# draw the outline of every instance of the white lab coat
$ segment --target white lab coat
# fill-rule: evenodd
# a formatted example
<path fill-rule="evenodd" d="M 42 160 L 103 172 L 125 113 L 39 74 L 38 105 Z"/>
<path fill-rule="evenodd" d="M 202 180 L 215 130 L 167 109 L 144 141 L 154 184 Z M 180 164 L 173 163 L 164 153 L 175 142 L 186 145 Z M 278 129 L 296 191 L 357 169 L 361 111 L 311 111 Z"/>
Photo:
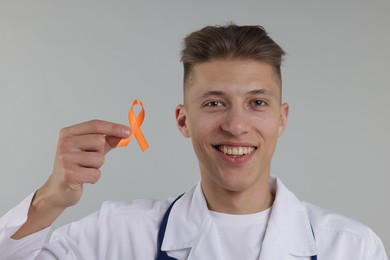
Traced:
<path fill-rule="evenodd" d="M 108 259 L 112 260 L 119 259 L 151 260 L 156 258 L 157 244 L 157 233 L 163 216 L 172 200 L 162 201 L 141 200 L 128 202 L 105 202 L 99 211 L 78 221 L 60 228 L 54 232 L 48 244 L 44 242 L 49 230 L 44 230 L 17 241 L 9 238 L 25 221 L 31 196 L 0 219 L 0 259 L 62 259 L 82 259 L 87 260 Z M 318 260 L 387 260 L 383 244 L 371 229 L 355 221 L 298 200 L 295 195 L 288 190 L 278 178 L 271 178 L 271 187 L 276 196 L 261 249 L 260 260 L 301 260 L 310 259 L 310 255 L 318 255 Z M 214 236 L 215 228 L 199 183 L 176 202 L 172 209 L 167 226 L 162 249 L 178 259 L 202 260 L 213 259 L 221 259 L 221 248 L 207 242 L 206 236 Z M 314 239 L 311 226 L 315 235 Z"/>

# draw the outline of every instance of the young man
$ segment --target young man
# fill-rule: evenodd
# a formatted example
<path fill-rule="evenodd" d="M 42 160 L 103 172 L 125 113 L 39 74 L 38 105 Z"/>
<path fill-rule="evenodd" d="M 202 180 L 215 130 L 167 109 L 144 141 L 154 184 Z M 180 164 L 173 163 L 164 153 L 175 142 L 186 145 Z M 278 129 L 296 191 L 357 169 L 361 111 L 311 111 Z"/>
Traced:
<path fill-rule="evenodd" d="M 125 126 L 96 120 L 65 128 L 61 132 L 53 172 L 47 181 L 38 191 L 0 219 L 0 249 L 3 259 L 233 259 L 263 259 L 267 260 L 290 259 L 324 259 L 341 260 L 350 259 L 383 260 L 387 259 L 382 243 L 373 231 L 359 223 L 298 200 L 283 184 L 278 178 L 270 177 L 271 159 L 279 136 L 283 133 L 287 121 L 289 105 L 281 102 L 281 79 L 280 66 L 284 52 L 266 33 L 262 27 L 229 25 L 222 27 L 207 27 L 186 37 L 182 57 L 184 68 L 184 103 L 176 108 L 177 125 L 183 136 L 191 139 L 199 164 L 201 180 L 196 186 L 174 201 L 135 201 L 126 203 L 110 202 L 104 203 L 98 212 L 54 232 L 48 244 L 44 244 L 50 226 L 65 209 L 77 203 L 81 197 L 84 183 L 94 183 L 98 181 L 105 154 L 117 145 L 120 139 L 130 135 L 130 130 Z"/>

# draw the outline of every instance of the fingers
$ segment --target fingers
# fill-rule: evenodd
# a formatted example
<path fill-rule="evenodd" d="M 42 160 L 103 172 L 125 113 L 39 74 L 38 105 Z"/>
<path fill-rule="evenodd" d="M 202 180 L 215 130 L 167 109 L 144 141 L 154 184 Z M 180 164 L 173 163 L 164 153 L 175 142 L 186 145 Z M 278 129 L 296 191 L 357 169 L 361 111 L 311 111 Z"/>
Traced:
<path fill-rule="evenodd" d="M 101 172 L 100 170 L 95 168 L 79 167 L 67 167 L 63 174 L 64 182 L 65 183 L 70 185 L 65 185 L 71 188 L 74 187 L 75 189 L 79 189 L 82 185 L 86 183 L 90 184 L 94 184 L 99 180 L 101 176 Z"/>
<path fill-rule="evenodd" d="M 66 186 L 73 188 L 77 187 L 81 187 L 85 183 L 89 183 L 93 184 L 97 182 L 101 175 L 100 168 L 103 164 L 105 159 L 104 154 L 99 152 L 95 152 L 77 151 L 79 152 L 59 153 L 57 163 L 58 167 L 56 171 L 62 173 L 61 175 L 62 183 Z"/>
<path fill-rule="evenodd" d="M 94 151 L 104 153 L 106 144 L 106 137 L 105 135 L 97 134 L 89 134 L 89 135 L 67 136 L 60 138 L 58 145 L 59 150 L 65 152 L 92 151 Z"/>
<path fill-rule="evenodd" d="M 130 128 L 127 126 L 110 122 L 99 120 L 92 120 L 87 122 L 86 122 L 75 125 L 68 127 L 62 129 L 60 133 L 60 138 L 68 136 L 73 136 L 89 134 L 99 134 L 108 136 L 112 136 L 122 138 L 130 136 Z"/>
<path fill-rule="evenodd" d="M 68 127 L 61 130 L 57 148 L 57 153 L 54 170 L 55 173 L 59 173 L 59 179 L 63 184 L 71 186 L 78 185 L 85 183 L 95 183 L 100 177 L 100 172 L 99 168 L 103 165 L 106 153 L 117 145 L 121 139 L 130 135 L 130 129 L 126 126 L 105 121 L 97 120 L 90 121 Z"/>
<path fill-rule="evenodd" d="M 82 167 L 99 169 L 103 164 L 105 159 L 104 155 L 102 153 L 96 152 L 77 152 L 79 153 L 75 153 L 61 154 L 60 159 L 63 165 L 74 165 Z"/>
<path fill-rule="evenodd" d="M 63 128 L 60 133 L 59 144 L 64 144 L 69 143 L 69 146 L 73 146 L 77 150 L 84 150 L 101 151 L 105 153 L 116 147 L 122 138 L 130 137 L 131 131 L 128 126 L 100 120 L 92 120 L 90 121 L 71 126 Z"/>
<path fill-rule="evenodd" d="M 104 162 L 106 153 L 117 145 L 121 139 L 130 136 L 130 130 L 127 126 L 100 120 L 94 120 L 63 128 L 60 133 L 57 147 L 57 151 L 52 174 L 46 183 L 42 186 L 43 196 L 49 197 L 51 203 L 54 208 L 64 208 L 75 205 L 81 198 L 83 191 L 83 184 L 88 183 L 93 184 L 97 182 L 101 175 L 100 169 Z"/>

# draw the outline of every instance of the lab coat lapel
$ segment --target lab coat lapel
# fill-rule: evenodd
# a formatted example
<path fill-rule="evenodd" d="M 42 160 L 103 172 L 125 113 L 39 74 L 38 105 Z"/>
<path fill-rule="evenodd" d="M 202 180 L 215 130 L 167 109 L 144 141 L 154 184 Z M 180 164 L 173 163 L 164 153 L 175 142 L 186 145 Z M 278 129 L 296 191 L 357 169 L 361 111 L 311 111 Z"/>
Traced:
<path fill-rule="evenodd" d="M 278 178 L 271 178 L 270 183 L 272 192 L 275 194 L 275 198 L 263 243 L 261 249 L 260 259 L 264 260 L 271 259 L 276 260 L 289 259 L 294 256 L 299 257 L 309 257 L 316 254 L 317 250 L 310 223 L 309 218 L 302 204 L 294 194 L 290 192 Z"/>
<path fill-rule="evenodd" d="M 207 229 L 211 222 L 211 218 L 208 211 L 207 204 L 203 195 L 200 182 L 196 186 L 183 195 L 175 204 L 173 207 L 168 220 L 165 236 L 162 246 L 162 250 L 165 251 L 188 249 L 192 248 L 197 242 L 199 240 L 200 234 L 204 233 L 204 230 Z"/>
<path fill-rule="evenodd" d="M 282 260 L 289 259 L 289 253 L 280 237 L 279 233 L 275 226 L 271 225 L 268 225 L 265 237 L 262 244 L 261 249 L 259 260 L 265 260 L 269 259 L 276 260 Z"/>

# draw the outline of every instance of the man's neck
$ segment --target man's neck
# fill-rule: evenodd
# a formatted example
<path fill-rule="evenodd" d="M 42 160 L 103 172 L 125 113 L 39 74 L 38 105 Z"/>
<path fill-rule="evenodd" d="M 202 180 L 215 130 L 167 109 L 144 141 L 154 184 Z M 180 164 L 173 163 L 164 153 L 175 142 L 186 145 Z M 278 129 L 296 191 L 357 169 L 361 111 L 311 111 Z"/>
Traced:
<path fill-rule="evenodd" d="M 225 213 L 230 214 L 249 214 L 253 213 L 260 212 L 272 206 L 274 199 L 274 195 L 271 193 L 267 177 L 266 180 L 265 182 L 261 182 L 246 189 L 242 191 L 233 191 L 223 188 L 219 186 L 210 185 L 210 183 L 204 182 L 202 179 L 202 189 L 208 205 L 208 208 L 213 211 Z"/>

